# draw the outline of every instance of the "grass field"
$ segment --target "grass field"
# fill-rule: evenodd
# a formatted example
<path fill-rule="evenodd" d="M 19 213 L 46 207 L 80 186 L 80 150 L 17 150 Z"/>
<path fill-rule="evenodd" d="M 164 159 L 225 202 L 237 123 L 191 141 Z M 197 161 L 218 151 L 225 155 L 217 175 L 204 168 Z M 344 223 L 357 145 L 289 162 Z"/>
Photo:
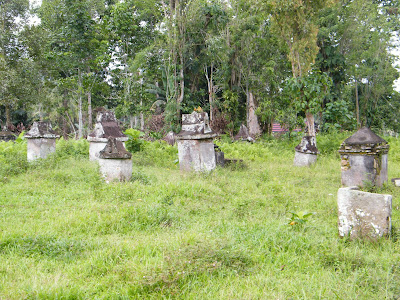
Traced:
<path fill-rule="evenodd" d="M 177 158 L 176 148 L 155 142 L 146 144 L 144 150 L 133 155 L 133 178 L 131 182 L 105 184 L 96 165 L 87 159 L 87 141 L 58 141 L 56 156 L 30 164 L 26 160 L 26 143 L 0 143 L 0 299 L 362 299 L 400 299 L 400 191 L 389 185 L 381 191 L 393 195 L 392 236 L 375 243 L 364 241 L 350 241 L 338 238 L 336 194 L 340 184 L 340 160 L 336 150 L 349 133 L 317 137 L 321 153 L 317 164 L 309 168 L 293 168 L 294 147 L 299 140 L 264 140 L 255 144 L 218 142 L 226 157 L 244 159 L 244 166 L 219 168 L 210 174 L 182 174 L 174 162 Z M 400 177 L 400 141 L 390 137 L 389 178 Z M 290 212 L 315 212 L 303 225 L 289 225 Z"/>

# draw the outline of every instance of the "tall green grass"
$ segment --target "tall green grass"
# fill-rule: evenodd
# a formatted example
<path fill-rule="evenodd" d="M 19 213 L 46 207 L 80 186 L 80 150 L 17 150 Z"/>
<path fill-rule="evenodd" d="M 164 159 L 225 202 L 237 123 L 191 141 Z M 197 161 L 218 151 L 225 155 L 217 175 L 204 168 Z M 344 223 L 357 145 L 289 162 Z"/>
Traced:
<path fill-rule="evenodd" d="M 145 143 L 143 150 L 133 154 L 133 177 L 130 182 L 105 184 L 96 164 L 88 160 L 86 141 L 58 141 L 56 153 L 47 159 L 32 163 L 25 162 L 25 167 L 16 173 L 7 175 L 7 180 L 0 183 L 0 299 L 164 299 L 395 299 L 400 297 L 399 191 L 393 187 L 389 189 L 393 196 L 393 236 L 374 243 L 362 241 L 349 241 L 338 238 L 336 196 L 340 183 L 340 160 L 336 151 L 340 144 L 348 135 L 318 136 L 318 143 L 321 154 L 316 165 L 309 168 L 293 168 L 293 148 L 301 138 L 262 141 L 255 143 L 232 143 L 222 140 L 217 142 L 228 158 L 242 159 L 245 166 L 240 168 L 217 168 L 214 172 L 201 174 L 181 173 L 176 163 L 177 149 L 162 143 Z M 400 144 L 397 139 L 389 139 L 391 146 L 389 157 L 389 177 L 398 177 Z M 303 225 L 289 225 L 290 212 L 315 212 Z M 23 145 L 10 145 L 17 151 L 25 151 Z"/>

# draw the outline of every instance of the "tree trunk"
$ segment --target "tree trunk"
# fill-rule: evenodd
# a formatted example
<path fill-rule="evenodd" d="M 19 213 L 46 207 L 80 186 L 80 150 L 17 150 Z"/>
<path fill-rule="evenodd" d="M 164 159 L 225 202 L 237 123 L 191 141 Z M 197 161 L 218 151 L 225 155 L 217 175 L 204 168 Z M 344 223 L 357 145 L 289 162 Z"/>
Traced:
<path fill-rule="evenodd" d="M 139 126 L 139 119 L 137 115 L 135 115 L 134 118 L 134 128 L 138 128 Z"/>
<path fill-rule="evenodd" d="M 213 119 L 213 94 L 214 90 L 213 81 L 213 64 L 212 62 L 210 67 L 211 73 L 209 77 L 208 72 L 208 70 L 207 66 L 204 66 L 204 71 L 207 82 L 208 91 L 208 95 L 210 108 L 210 121 L 214 120 Z"/>
<path fill-rule="evenodd" d="M 92 94 L 90 90 L 88 93 L 88 129 L 91 130 L 93 125 L 92 114 Z"/>
<path fill-rule="evenodd" d="M 62 127 L 63 135 L 64 139 L 67 139 L 68 135 L 68 122 L 67 117 L 64 116 L 63 119 Z M 64 90 L 63 97 L 63 104 L 64 112 L 66 113 L 68 110 L 68 91 L 66 90 Z"/>
<path fill-rule="evenodd" d="M 314 122 L 314 118 L 313 114 L 308 111 L 307 110 L 306 115 L 308 131 L 308 135 L 311 136 L 315 137 L 316 135 L 315 127 Z"/>
<path fill-rule="evenodd" d="M 247 102 L 248 106 L 247 111 L 247 127 L 249 131 L 250 136 L 255 137 L 261 135 L 262 131 L 260 126 L 258 122 L 258 118 L 256 114 L 256 108 L 254 96 L 252 92 L 248 90 L 247 95 Z"/>
<path fill-rule="evenodd" d="M 355 82 L 355 91 L 356 107 L 356 115 L 357 125 L 357 129 L 361 128 L 360 127 L 360 123 L 359 106 L 358 89 L 358 83 L 356 79 Z"/>
<path fill-rule="evenodd" d="M 140 128 L 143 132 L 144 130 L 145 123 L 144 120 L 144 115 L 141 109 L 140 115 Z M 140 106 L 142 109 L 143 104 L 143 100 L 141 98 L 140 102 Z"/>
<path fill-rule="evenodd" d="M 6 122 L 6 130 L 10 130 L 8 129 L 11 128 L 11 109 L 9 104 L 6 104 L 5 106 Z"/>
<path fill-rule="evenodd" d="M 82 105 L 82 91 L 83 87 L 82 80 L 82 75 L 79 69 L 78 70 L 78 111 L 79 109 L 78 116 L 78 139 L 81 139 L 83 136 L 83 124 Z"/>

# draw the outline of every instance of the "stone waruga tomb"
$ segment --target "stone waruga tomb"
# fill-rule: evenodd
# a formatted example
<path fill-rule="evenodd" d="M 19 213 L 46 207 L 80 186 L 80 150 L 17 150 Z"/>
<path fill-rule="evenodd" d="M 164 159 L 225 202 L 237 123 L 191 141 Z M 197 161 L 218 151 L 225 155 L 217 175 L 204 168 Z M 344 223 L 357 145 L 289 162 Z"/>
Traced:
<path fill-rule="evenodd" d="M 178 152 L 180 169 L 183 171 L 213 171 L 216 167 L 216 160 L 213 139 L 218 135 L 210 129 L 208 114 L 204 112 L 199 113 L 195 112 L 191 114 L 182 114 L 182 130 L 177 136 Z"/>
<path fill-rule="evenodd" d="M 32 161 L 41 158 L 45 158 L 51 153 L 55 152 L 56 148 L 56 140 L 59 136 L 55 134 L 49 122 L 34 122 L 30 130 L 24 135 L 27 140 L 27 157 L 28 161 Z"/>
<path fill-rule="evenodd" d="M 97 116 L 97 122 L 93 131 L 87 138 L 90 143 L 89 148 L 89 156 L 90 160 L 98 160 L 100 153 L 106 146 L 109 138 L 114 138 L 122 143 L 128 140 L 127 136 L 123 134 L 118 125 L 117 121 L 113 112 L 109 111 L 100 111 Z"/>
<path fill-rule="evenodd" d="M 359 190 L 359 187 L 354 186 L 354 187 L 339 188 L 337 197 L 338 207 L 338 228 L 340 237 L 348 237 L 351 239 L 366 239 L 375 240 L 381 237 L 389 235 L 391 230 L 392 195 L 363 192 Z"/>
<path fill-rule="evenodd" d="M 116 180 L 121 181 L 127 181 L 131 179 L 132 173 L 132 167 L 131 154 L 125 148 L 122 142 L 113 137 L 110 137 L 104 149 L 99 152 L 98 159 L 101 171 L 106 181 L 108 182 Z"/>
<path fill-rule="evenodd" d="M 366 184 L 370 184 L 381 187 L 388 179 L 388 156 L 389 146 L 385 140 L 378 136 L 367 127 L 363 127 L 350 137 L 343 142 L 339 150 L 341 158 L 341 181 L 343 186 L 363 186 Z"/>
<path fill-rule="evenodd" d="M 302 139 L 300 143 L 295 147 L 295 151 L 294 166 L 309 166 L 313 164 L 317 161 L 318 150 L 316 146 L 316 138 L 315 136 L 311 136 L 305 135 Z"/>

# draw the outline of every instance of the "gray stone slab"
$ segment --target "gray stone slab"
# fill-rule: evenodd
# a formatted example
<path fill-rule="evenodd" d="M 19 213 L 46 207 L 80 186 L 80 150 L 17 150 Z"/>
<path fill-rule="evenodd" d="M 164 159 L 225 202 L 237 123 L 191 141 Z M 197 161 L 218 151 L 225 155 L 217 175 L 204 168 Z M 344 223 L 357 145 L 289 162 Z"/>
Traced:
<path fill-rule="evenodd" d="M 392 195 L 378 194 L 359 191 L 359 187 L 353 187 L 340 188 L 337 195 L 338 211 L 338 224 L 339 236 L 344 237 L 348 236 L 350 239 L 363 238 L 374 240 L 390 233 L 391 229 Z"/>
<path fill-rule="evenodd" d="M 216 165 L 214 146 L 212 139 L 206 140 L 177 140 L 178 146 L 179 163 L 181 171 L 211 171 L 215 169 Z"/>

